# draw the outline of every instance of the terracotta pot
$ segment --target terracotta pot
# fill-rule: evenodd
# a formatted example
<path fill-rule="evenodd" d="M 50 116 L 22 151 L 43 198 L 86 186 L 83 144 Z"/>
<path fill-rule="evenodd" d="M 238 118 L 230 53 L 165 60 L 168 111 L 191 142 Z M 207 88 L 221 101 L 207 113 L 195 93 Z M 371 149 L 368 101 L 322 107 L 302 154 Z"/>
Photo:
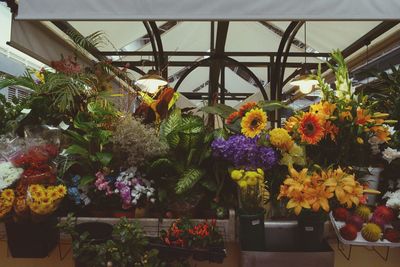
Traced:
<path fill-rule="evenodd" d="M 146 217 L 147 213 L 147 208 L 145 207 L 141 208 L 136 208 L 134 212 L 135 212 L 135 218 L 142 218 Z"/>

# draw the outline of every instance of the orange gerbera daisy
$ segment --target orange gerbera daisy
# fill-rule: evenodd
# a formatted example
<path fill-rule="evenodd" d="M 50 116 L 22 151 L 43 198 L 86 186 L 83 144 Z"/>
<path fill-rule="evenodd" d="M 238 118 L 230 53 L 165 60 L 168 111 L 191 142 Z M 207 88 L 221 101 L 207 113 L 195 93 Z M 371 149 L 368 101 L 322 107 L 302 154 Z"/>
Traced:
<path fill-rule="evenodd" d="M 239 112 L 239 114 L 242 118 L 246 113 L 246 112 L 250 110 L 256 106 L 257 106 L 257 103 L 255 102 L 250 102 L 248 103 L 247 103 L 240 107 Z"/>
<path fill-rule="evenodd" d="M 238 111 L 237 111 L 232 113 L 231 113 L 226 120 L 226 124 L 231 124 L 237 117 L 238 119 L 239 113 Z"/>
<path fill-rule="evenodd" d="M 309 144 L 317 144 L 324 136 L 324 129 L 319 116 L 317 115 L 312 113 L 306 112 L 308 113 L 304 113 L 300 121 L 300 125 L 299 129 L 298 129 L 301 136 L 301 140 Z"/>

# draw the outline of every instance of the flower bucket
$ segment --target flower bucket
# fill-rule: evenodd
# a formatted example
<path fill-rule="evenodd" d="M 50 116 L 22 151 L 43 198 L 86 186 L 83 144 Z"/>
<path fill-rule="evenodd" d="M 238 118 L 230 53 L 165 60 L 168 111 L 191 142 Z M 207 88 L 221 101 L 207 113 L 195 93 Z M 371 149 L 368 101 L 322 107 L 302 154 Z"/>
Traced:
<path fill-rule="evenodd" d="M 39 223 L 27 222 L 7 222 L 5 223 L 7 235 L 7 243 L 12 257 L 17 258 L 42 258 L 47 257 L 50 252 L 55 248 L 59 241 L 59 232 L 56 226 L 58 222 L 56 217 L 51 217 L 48 219 Z"/>
<path fill-rule="evenodd" d="M 304 215 L 298 218 L 298 235 L 297 242 L 299 250 L 308 251 L 316 251 L 320 249 L 322 245 L 323 241 L 324 231 L 324 225 L 326 220 L 318 214 Z"/>
<path fill-rule="evenodd" d="M 82 223 L 75 226 L 77 231 L 80 235 L 86 232 L 90 235 L 87 237 L 91 240 L 93 244 L 98 244 L 103 243 L 112 238 L 113 226 L 107 223 L 99 222 L 85 222 L 87 223 Z M 85 259 L 90 259 L 97 256 L 91 253 L 84 255 L 79 255 L 79 257 L 75 259 L 75 267 L 90 267 L 86 265 L 87 260 Z"/>
<path fill-rule="evenodd" d="M 265 240 L 264 217 L 265 211 L 263 210 L 257 213 L 249 214 L 239 210 L 239 236 L 240 240 L 241 250 L 246 251 L 261 251 L 265 250 Z"/>

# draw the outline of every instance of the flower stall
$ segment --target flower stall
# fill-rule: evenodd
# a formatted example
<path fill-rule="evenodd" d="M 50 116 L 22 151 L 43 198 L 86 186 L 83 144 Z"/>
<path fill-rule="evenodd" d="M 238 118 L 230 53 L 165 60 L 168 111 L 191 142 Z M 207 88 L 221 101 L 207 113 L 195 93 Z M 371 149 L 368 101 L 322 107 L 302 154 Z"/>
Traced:
<path fill-rule="evenodd" d="M 326 241 L 326 227 L 330 222 L 339 242 L 350 245 L 398 247 L 400 243 L 400 193 L 397 168 L 400 161 L 399 122 L 399 69 L 394 69 L 391 75 L 377 74 L 378 78 L 388 83 L 389 90 L 381 94 L 355 89 L 344 58 L 340 51 L 332 51 L 328 65 L 332 77 L 329 83 L 324 69 L 320 65 L 317 73 L 308 77 L 316 80 L 321 93 L 320 99 L 295 112 L 286 101 L 266 100 L 244 102 L 234 108 L 218 102 L 218 97 L 200 108 L 181 108 L 178 104 L 182 95 L 176 91 L 181 83 L 177 82 L 174 89 L 153 70 L 142 77 L 153 77 L 160 83 L 154 91 L 142 90 L 131 77 L 128 64 L 117 66 L 108 58 L 99 56 L 99 61 L 88 66 L 82 64 L 78 56 L 63 56 L 60 60 L 51 62 L 51 69 L 27 70 L 23 76 L 6 78 L 0 81 L 0 87 L 23 86 L 33 91 L 28 97 L 9 103 L 0 97 L 2 109 L 0 126 L 0 220 L 5 224 L 8 246 L 13 257 L 46 257 L 62 238 L 70 238 L 75 265 L 84 267 L 103 266 L 189 266 L 193 260 L 222 263 L 227 256 L 227 243 L 237 243 L 245 262 L 272 252 L 285 253 L 300 252 L 311 258 L 313 252 L 327 253 L 331 264 L 333 252 Z M 294 226 L 288 239 L 295 240 L 291 247 L 271 245 L 269 224 Z M 102 32 L 96 32 L 85 37 L 78 35 L 70 36 L 80 49 L 93 50 L 102 39 Z M 199 65 L 207 63 L 208 54 Z M 162 56 L 157 63 L 162 66 Z"/>

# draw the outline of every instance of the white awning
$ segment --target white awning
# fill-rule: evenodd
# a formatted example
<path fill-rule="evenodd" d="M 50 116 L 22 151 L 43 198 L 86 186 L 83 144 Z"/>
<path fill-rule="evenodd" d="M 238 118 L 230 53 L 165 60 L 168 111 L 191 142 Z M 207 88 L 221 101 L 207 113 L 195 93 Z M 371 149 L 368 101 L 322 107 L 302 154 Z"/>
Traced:
<path fill-rule="evenodd" d="M 152 20 L 391 20 L 400 18 L 400 0 L 286 0 L 282 1 L 270 0 L 184 0 L 178 1 L 172 0 L 69 0 L 20 0 L 17 19 L 26 20 Z"/>

